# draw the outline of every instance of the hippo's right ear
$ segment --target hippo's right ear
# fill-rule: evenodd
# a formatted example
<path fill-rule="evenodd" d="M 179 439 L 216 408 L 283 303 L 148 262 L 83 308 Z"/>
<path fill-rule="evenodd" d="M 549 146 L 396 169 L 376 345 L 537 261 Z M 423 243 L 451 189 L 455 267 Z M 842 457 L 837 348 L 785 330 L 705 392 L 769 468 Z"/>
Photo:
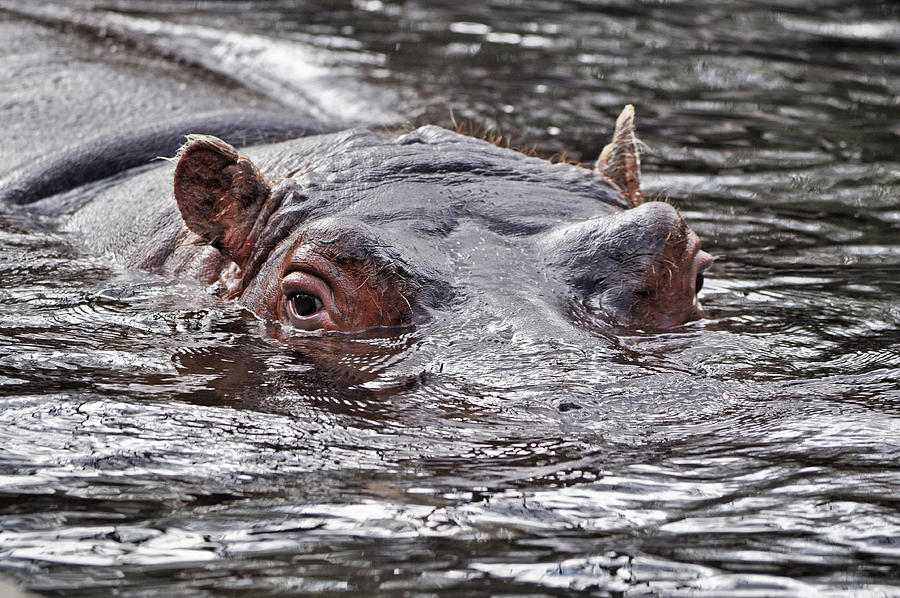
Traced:
<path fill-rule="evenodd" d="M 249 257 L 249 250 L 246 241 L 269 194 L 269 189 L 262 176 L 252 162 L 238 155 L 234 147 L 216 137 L 192 135 L 180 151 L 174 177 L 174 191 L 176 200 L 184 221 L 190 230 L 197 234 L 242 268 Z"/>

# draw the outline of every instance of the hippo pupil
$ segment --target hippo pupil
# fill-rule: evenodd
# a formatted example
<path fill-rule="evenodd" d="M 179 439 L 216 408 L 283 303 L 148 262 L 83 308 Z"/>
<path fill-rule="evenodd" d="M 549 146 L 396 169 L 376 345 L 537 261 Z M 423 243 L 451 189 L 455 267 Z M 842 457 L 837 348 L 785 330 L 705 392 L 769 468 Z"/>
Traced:
<path fill-rule="evenodd" d="M 301 293 L 299 293 L 292 296 L 291 300 L 293 305 L 294 310 L 297 315 L 302 317 L 311 315 L 319 311 L 319 304 L 320 302 L 316 297 Z"/>
<path fill-rule="evenodd" d="M 701 272 L 697 274 L 695 286 L 695 293 L 699 293 L 703 286 L 704 282 L 704 277 L 702 272 Z"/>

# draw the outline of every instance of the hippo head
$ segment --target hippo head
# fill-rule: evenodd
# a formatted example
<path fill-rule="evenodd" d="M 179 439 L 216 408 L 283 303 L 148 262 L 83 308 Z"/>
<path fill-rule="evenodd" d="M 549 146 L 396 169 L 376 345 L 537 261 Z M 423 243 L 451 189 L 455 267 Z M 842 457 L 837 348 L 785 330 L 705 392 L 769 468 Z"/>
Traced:
<path fill-rule="evenodd" d="M 195 136 L 183 147 L 175 172 L 175 196 L 186 226 L 225 257 L 218 277 L 227 296 L 236 297 L 262 318 L 304 331 L 353 331 L 408 325 L 426 314 L 489 311 L 497 318 L 532 313 L 531 318 L 582 320 L 645 328 L 666 328 L 700 316 L 696 295 L 711 257 L 700 249 L 700 241 L 670 204 L 641 199 L 639 158 L 634 133 L 632 109 L 629 105 L 618 119 L 613 141 L 604 149 L 593 170 L 568 164 L 555 164 L 429 125 L 392 139 L 361 130 L 305 138 L 249 150 L 253 162 L 216 137 Z"/>

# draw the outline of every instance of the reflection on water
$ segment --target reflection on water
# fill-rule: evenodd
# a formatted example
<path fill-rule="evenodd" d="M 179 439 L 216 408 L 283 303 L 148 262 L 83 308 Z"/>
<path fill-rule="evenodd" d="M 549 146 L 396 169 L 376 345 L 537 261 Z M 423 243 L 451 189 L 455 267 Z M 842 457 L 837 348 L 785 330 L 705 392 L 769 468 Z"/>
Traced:
<path fill-rule="evenodd" d="M 670 196 L 717 259 L 701 296 L 709 318 L 664 334 L 586 335 L 584 343 L 526 337 L 504 321 L 459 323 L 441 318 L 392 338 L 294 339 L 304 350 L 293 353 L 265 324 L 194 286 L 121 270 L 25 214 L 0 214 L 0 566 L 4 574 L 46 595 L 284 595 L 310 592 L 555 595 L 583 589 L 601 595 L 726 596 L 900 596 L 900 442 L 900 287 L 898 283 L 900 22 L 895 6 L 830 2 L 748 6 L 742 3 L 352 2 L 195 3 L 79 0 L 66 8 L 116 8 L 123 23 L 152 22 L 175 55 L 187 47 L 181 26 L 271 36 L 387 95 L 370 98 L 374 111 L 449 124 L 451 117 L 512 135 L 512 143 L 575 160 L 593 160 L 623 103 L 635 103 L 647 152 L 643 166 L 650 196 Z"/>

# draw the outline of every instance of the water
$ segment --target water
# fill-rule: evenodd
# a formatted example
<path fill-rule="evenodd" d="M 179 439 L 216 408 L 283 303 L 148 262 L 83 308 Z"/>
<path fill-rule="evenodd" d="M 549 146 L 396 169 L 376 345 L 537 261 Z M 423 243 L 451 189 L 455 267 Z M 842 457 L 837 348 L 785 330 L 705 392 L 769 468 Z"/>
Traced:
<path fill-rule="evenodd" d="M 336 120 L 363 98 L 372 104 L 372 121 L 436 122 L 504 136 L 515 146 L 576 161 L 594 159 L 623 103 L 637 106 L 647 193 L 671 197 L 717 259 L 701 295 L 709 317 L 664 334 L 625 332 L 576 345 L 523 335 L 509 322 L 477 322 L 464 327 L 442 318 L 393 338 L 309 340 L 292 352 L 257 319 L 187 283 L 122 270 L 106 257 L 90 255 L 51 222 L 9 210 L 0 213 L 0 572 L 41 595 L 197 596 L 322 594 L 433 595 L 787 596 L 900 596 L 900 100 L 900 13 L 890 3 L 762 3 L 352 2 L 104 2 L 66 3 L 70 19 L 97 19 L 87 8 L 118 10 L 106 26 L 121 37 L 148 35 L 176 56 L 189 47 L 204 69 L 268 74 L 248 81 L 260 101 L 298 101 L 300 92 Z M 284 53 L 312 57 L 341 76 L 320 79 L 324 92 L 302 91 L 277 66 Z M 268 51 L 252 53 L 239 41 L 218 48 L 229 60 L 204 59 L 217 31 L 251 33 Z"/>

